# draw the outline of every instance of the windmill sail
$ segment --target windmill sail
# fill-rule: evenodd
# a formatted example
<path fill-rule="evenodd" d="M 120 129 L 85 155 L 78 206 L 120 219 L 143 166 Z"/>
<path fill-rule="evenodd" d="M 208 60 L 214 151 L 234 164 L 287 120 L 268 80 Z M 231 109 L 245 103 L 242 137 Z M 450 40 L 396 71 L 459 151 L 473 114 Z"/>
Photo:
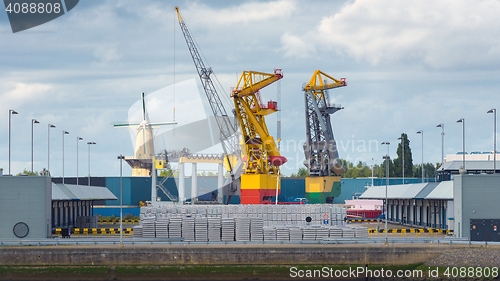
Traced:
<path fill-rule="evenodd" d="M 176 122 L 164 122 L 150 123 L 147 113 L 145 98 L 145 94 L 141 92 L 141 101 L 142 109 L 141 107 L 142 121 L 139 123 L 131 123 L 115 124 L 114 127 L 137 127 L 134 155 L 133 157 L 126 157 L 127 162 L 132 168 L 132 176 L 151 176 L 151 171 L 152 159 L 155 154 L 154 143 L 153 126 L 170 125 L 176 124 Z"/>

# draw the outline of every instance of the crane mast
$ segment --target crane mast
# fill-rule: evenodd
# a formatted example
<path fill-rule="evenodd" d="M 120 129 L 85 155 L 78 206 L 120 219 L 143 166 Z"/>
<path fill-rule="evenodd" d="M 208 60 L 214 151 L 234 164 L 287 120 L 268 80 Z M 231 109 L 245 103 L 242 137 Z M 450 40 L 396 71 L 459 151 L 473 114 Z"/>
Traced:
<path fill-rule="evenodd" d="M 330 89 L 347 86 L 345 78 L 338 80 L 317 69 L 308 83 L 302 88 L 305 94 L 306 126 L 306 142 L 304 145 L 305 160 L 304 164 L 308 169 L 309 175 L 306 179 L 306 197 L 309 203 L 332 203 L 334 197 L 340 195 L 340 177 L 345 171 L 340 162 L 331 124 L 330 115 L 344 108 L 337 105 L 331 105 L 329 102 L 328 90 Z"/>
<path fill-rule="evenodd" d="M 270 198 L 279 194 L 279 167 L 286 162 L 286 158 L 281 155 L 274 139 L 269 133 L 265 120 L 265 116 L 278 111 L 277 102 L 269 101 L 266 105 L 262 101 L 259 92 L 259 90 L 279 80 L 283 77 L 281 69 L 275 69 L 273 74 L 253 71 L 244 71 L 240 77 L 236 86 L 232 91 L 231 97 L 233 98 L 236 114 L 240 128 L 244 145 L 244 161 L 246 164 L 245 172 L 242 176 L 240 195 L 242 204 L 259 204 L 269 202 Z"/>
<path fill-rule="evenodd" d="M 236 129 L 227 113 L 214 85 L 211 76 L 213 73 L 212 69 L 206 67 L 199 53 L 195 43 L 184 20 L 181 15 L 178 7 L 176 5 L 175 9 L 178 19 L 179 24 L 183 34 L 200 79 L 216 121 L 220 132 L 220 139 L 226 159 L 226 163 L 231 177 L 229 185 L 226 185 L 223 189 L 223 194 L 227 196 L 228 202 L 232 195 L 238 195 L 239 179 L 237 174 L 235 165 L 241 157 L 238 145 L 234 140 Z"/>

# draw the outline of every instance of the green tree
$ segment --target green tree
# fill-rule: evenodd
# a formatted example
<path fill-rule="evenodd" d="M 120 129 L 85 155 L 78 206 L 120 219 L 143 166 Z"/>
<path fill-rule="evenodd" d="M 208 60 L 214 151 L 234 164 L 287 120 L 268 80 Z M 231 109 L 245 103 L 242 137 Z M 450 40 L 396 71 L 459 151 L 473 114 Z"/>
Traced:
<path fill-rule="evenodd" d="M 174 171 L 170 169 L 163 169 L 165 170 L 161 170 L 160 174 L 159 172 L 159 177 L 173 177 L 178 176 L 178 172 L 176 171 Z"/>
<path fill-rule="evenodd" d="M 204 171 L 200 173 L 199 171 L 197 174 L 199 176 L 217 176 L 218 174 L 218 172 L 208 171 L 209 172 L 205 171 Z"/>
<path fill-rule="evenodd" d="M 346 171 L 342 176 L 344 178 L 350 178 L 367 177 L 371 177 L 372 174 L 371 169 L 365 162 L 359 161 L 355 167 L 353 163 L 343 159 L 340 159 L 340 162 Z"/>
<path fill-rule="evenodd" d="M 388 161 L 389 177 L 395 177 L 396 175 L 395 166 L 394 162 L 389 159 Z M 378 177 L 383 178 L 385 178 L 387 173 L 386 171 L 387 167 L 386 164 L 386 160 L 384 159 L 382 163 L 380 165 L 380 171 Z"/>
<path fill-rule="evenodd" d="M 298 169 L 297 173 L 292 173 L 290 176 L 290 177 L 295 178 L 297 178 L 309 176 L 309 172 L 307 168 L 306 167 L 302 167 Z"/>
<path fill-rule="evenodd" d="M 39 174 L 39 173 L 35 171 L 33 172 L 29 171 L 26 169 L 24 169 L 23 172 L 17 174 L 16 176 L 26 175 L 29 176 L 38 176 Z"/>
<path fill-rule="evenodd" d="M 410 146 L 410 142 L 406 133 L 402 133 L 399 139 L 400 141 L 398 145 L 397 152 L 397 158 L 393 160 L 393 170 L 390 174 L 395 177 L 403 177 L 403 157 L 404 159 L 404 173 L 405 177 L 411 177 L 413 174 L 413 163 L 412 154 Z M 403 155 L 403 149 L 404 151 L 404 158 Z"/>
<path fill-rule="evenodd" d="M 361 173 L 360 171 L 361 177 L 371 177 L 372 175 L 371 168 L 364 163 L 363 167 L 361 169 Z"/>
<path fill-rule="evenodd" d="M 431 163 L 424 163 L 424 177 L 427 178 L 436 178 L 437 168 L 435 168 L 441 166 L 439 164 L 441 163 L 436 163 L 436 165 L 435 165 Z M 413 176 L 416 178 L 421 178 L 422 176 L 422 165 L 420 164 L 416 165 L 415 164 Z M 435 166 L 438 165 L 439 165 L 439 166 Z"/>
<path fill-rule="evenodd" d="M 385 165 L 383 165 L 375 164 L 373 168 L 373 173 L 374 177 L 376 177 L 380 178 L 385 177 Z"/>

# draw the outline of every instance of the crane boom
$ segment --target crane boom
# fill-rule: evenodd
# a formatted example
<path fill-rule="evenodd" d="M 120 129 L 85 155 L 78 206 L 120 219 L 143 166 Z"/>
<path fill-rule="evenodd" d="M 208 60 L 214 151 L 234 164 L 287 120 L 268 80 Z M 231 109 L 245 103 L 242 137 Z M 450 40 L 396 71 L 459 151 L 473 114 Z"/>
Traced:
<path fill-rule="evenodd" d="M 302 89 L 305 93 L 306 115 L 306 142 L 304 145 L 305 160 L 304 164 L 309 169 L 309 176 L 306 180 L 306 196 L 310 196 L 309 203 L 327 203 L 340 193 L 340 177 L 345 171 L 340 162 L 331 124 L 330 115 L 343 108 L 337 105 L 329 105 L 328 89 L 342 87 L 347 85 L 345 78 L 338 80 L 317 69 L 310 80 Z M 337 183 L 338 192 L 332 191 L 332 187 Z"/>
<path fill-rule="evenodd" d="M 345 79 L 345 78 L 338 79 L 334 78 L 320 70 L 316 70 L 313 75 L 309 82 L 305 85 L 303 90 L 307 92 L 311 91 L 315 91 L 318 95 L 322 90 L 326 90 L 345 86 L 347 85 Z"/>
<path fill-rule="evenodd" d="M 260 97 L 259 90 L 279 80 L 283 77 L 281 69 L 275 69 L 273 74 L 253 71 L 244 71 L 240 77 L 237 85 L 233 90 L 231 96 L 234 102 L 236 113 L 244 143 L 246 160 L 246 169 L 242 176 L 241 195 L 241 204 L 254 204 L 263 203 L 279 192 L 279 167 L 286 162 L 286 158 L 281 155 L 274 139 L 269 133 L 265 120 L 265 116 L 278 111 L 277 103 L 273 101 L 263 104 Z"/>
<path fill-rule="evenodd" d="M 277 81 L 283 77 L 282 72 L 281 74 L 281 69 L 276 69 L 274 73 L 272 74 L 262 72 L 252 71 L 245 71 L 244 70 L 238 81 L 237 86 L 233 91 L 232 96 L 238 95 L 236 96 L 240 97 L 255 94 L 261 89 Z"/>
<path fill-rule="evenodd" d="M 206 67 L 199 53 L 195 43 L 187 26 L 177 6 L 175 8 L 179 24 L 183 34 L 200 79 L 216 121 L 220 132 L 220 140 L 227 160 L 228 168 L 231 178 L 231 183 L 228 190 L 224 188 L 224 192 L 230 191 L 229 193 L 224 195 L 232 195 L 237 194 L 239 184 L 234 166 L 236 161 L 234 159 L 240 160 L 241 156 L 239 150 L 238 144 L 232 140 L 234 135 L 236 132 L 236 128 L 231 121 L 228 115 L 213 83 L 211 76 L 213 73 L 212 69 Z M 230 157 L 230 155 L 234 155 L 234 157 Z"/>

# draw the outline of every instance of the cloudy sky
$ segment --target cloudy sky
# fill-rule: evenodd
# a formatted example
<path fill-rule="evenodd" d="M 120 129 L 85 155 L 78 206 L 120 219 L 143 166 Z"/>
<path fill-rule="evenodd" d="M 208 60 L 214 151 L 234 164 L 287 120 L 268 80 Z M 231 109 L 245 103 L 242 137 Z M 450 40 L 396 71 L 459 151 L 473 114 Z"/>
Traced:
<path fill-rule="evenodd" d="M 416 132 L 424 130 L 424 162 L 441 162 L 441 131 L 436 124 L 445 123 L 445 152 L 450 155 L 462 150 L 462 126 L 455 121 L 465 117 L 466 151 L 487 151 L 493 149 L 493 116 L 486 111 L 497 107 L 500 84 L 500 1 L 455 1 L 450 0 L 434 1 L 359 0 L 343 1 L 185 1 L 83 0 L 67 14 L 48 23 L 19 33 L 12 33 L 6 12 L 0 12 L 0 132 L 0 166 L 8 173 L 8 113 L 10 108 L 20 113 L 11 118 L 11 172 L 15 174 L 31 167 L 31 118 L 41 121 L 34 128 L 34 170 L 39 171 L 47 166 L 48 123 L 54 124 L 50 137 L 50 167 L 53 176 L 62 176 L 62 131 L 70 132 L 65 137 L 65 176 L 76 176 L 77 137 L 84 138 L 79 144 L 79 176 L 88 174 L 88 141 L 97 142 L 91 149 L 91 174 L 97 176 L 115 176 L 119 174 L 118 154 L 132 155 L 134 150 L 128 129 L 114 129 L 112 125 L 140 115 L 129 112 L 142 93 L 150 94 L 178 83 L 197 82 L 198 93 L 204 94 L 176 18 L 174 6 L 178 6 L 195 39 L 222 86 L 225 97 L 243 69 L 269 72 L 282 67 L 285 77 L 281 80 L 282 152 L 289 160 L 283 172 L 288 175 L 303 166 L 302 144 L 305 138 L 305 123 L 302 84 L 309 80 L 315 69 L 320 69 L 334 77 L 347 79 L 348 86 L 330 91 L 331 102 L 346 107 L 332 116 L 333 131 L 338 142 L 341 157 L 355 162 L 380 163 L 387 149 L 379 144 L 384 141 L 390 141 L 391 156 L 395 156 L 397 139 L 403 132 L 408 134 L 415 164 L 420 163 L 422 139 Z M 154 107 L 163 112 L 162 121 L 172 121 L 175 107 L 178 126 L 188 122 L 189 116 L 199 116 L 199 110 L 185 101 L 188 95 L 179 91 L 168 96 L 165 104 L 155 102 Z M 277 85 L 272 85 L 261 92 L 264 100 L 277 99 Z M 276 135 L 276 116 L 269 116 L 268 125 L 272 134 Z"/>

